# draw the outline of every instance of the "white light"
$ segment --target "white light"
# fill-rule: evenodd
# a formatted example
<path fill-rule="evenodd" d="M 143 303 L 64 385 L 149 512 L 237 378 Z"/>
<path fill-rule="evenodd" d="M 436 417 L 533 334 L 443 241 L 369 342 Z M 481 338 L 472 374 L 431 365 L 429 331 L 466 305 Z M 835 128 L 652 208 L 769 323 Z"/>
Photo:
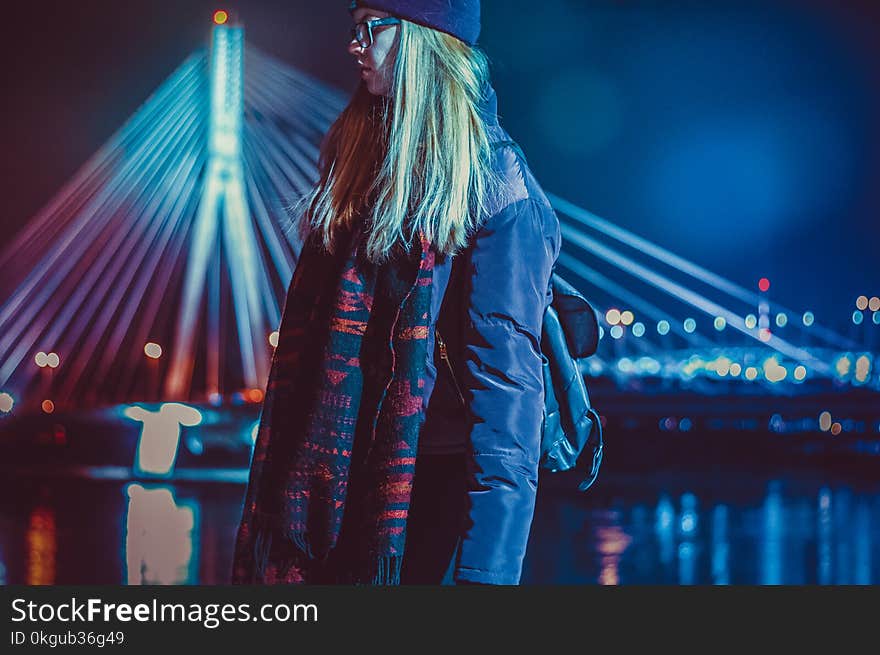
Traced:
<path fill-rule="evenodd" d="M 148 342 L 144 347 L 144 351 L 147 356 L 154 359 L 158 359 L 162 354 L 162 349 L 160 345 L 153 342 Z"/>
<path fill-rule="evenodd" d="M 716 330 L 720 332 L 724 330 L 726 326 L 726 318 L 719 316 L 714 319 L 714 326 Z"/>
<path fill-rule="evenodd" d="M 660 320 L 657 325 L 657 330 L 660 335 L 664 335 L 668 334 L 670 330 L 670 326 L 669 322 L 665 320 Z"/>
<path fill-rule="evenodd" d="M 685 332 L 689 333 L 693 333 L 696 328 L 696 321 L 692 318 L 688 318 L 684 321 L 683 326 Z"/>
<path fill-rule="evenodd" d="M 632 328 L 632 332 L 635 337 L 642 337 L 645 333 L 645 325 L 640 322 L 636 322 Z"/>
<path fill-rule="evenodd" d="M 40 367 L 44 367 L 47 366 L 47 356 L 45 352 L 41 351 L 36 354 L 35 359 L 36 364 Z"/>
<path fill-rule="evenodd" d="M 744 320 L 745 324 L 748 329 L 754 329 L 757 324 L 757 318 L 752 314 L 748 314 Z"/>
<path fill-rule="evenodd" d="M 0 394 L 0 412 L 5 413 L 10 413 L 14 405 L 14 398 L 8 393 L 4 392 Z"/>
<path fill-rule="evenodd" d="M 123 412 L 127 417 L 144 424 L 137 448 L 134 466 L 136 473 L 143 475 L 168 476 L 173 468 L 177 454 L 180 437 L 180 426 L 197 426 L 202 420 L 202 414 L 194 408 L 178 403 L 164 403 L 157 412 L 152 412 L 138 406 L 130 406 Z"/>
<path fill-rule="evenodd" d="M 60 359 L 58 355 L 53 352 L 49 352 L 46 357 L 46 364 L 51 368 L 57 368 L 60 363 Z"/>
<path fill-rule="evenodd" d="M 279 332 L 277 330 L 270 333 L 270 334 L 268 338 L 269 342 L 272 347 L 277 347 L 278 343 L 279 336 Z"/>

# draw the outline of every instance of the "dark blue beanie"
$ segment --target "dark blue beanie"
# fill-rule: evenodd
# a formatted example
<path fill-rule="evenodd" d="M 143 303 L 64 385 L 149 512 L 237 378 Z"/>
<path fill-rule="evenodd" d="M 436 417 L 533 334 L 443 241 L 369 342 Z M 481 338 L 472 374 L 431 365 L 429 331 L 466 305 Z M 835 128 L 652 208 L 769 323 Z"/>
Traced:
<path fill-rule="evenodd" d="M 350 5 L 350 12 L 359 7 L 366 7 L 389 13 L 397 17 L 428 27 L 442 31 L 456 37 L 471 46 L 475 45 L 480 32 L 480 0 L 353 0 Z"/>

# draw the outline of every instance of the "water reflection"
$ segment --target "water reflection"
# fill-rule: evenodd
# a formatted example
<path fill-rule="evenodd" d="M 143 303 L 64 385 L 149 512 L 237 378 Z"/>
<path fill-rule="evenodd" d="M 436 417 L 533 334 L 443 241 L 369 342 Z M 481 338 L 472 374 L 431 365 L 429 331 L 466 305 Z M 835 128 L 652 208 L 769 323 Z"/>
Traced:
<path fill-rule="evenodd" d="M 131 584 L 184 584 L 197 582 L 197 556 L 198 548 L 194 546 L 198 532 L 198 504 L 194 502 L 180 503 L 176 500 L 172 488 L 168 486 L 149 486 L 133 483 L 125 487 L 128 499 L 124 547 L 126 568 L 126 583 Z"/>
<path fill-rule="evenodd" d="M 670 585 L 789 584 L 876 584 L 880 579 L 880 489 L 860 490 L 840 483 L 789 478 L 745 482 L 733 476 L 729 485 L 706 478 L 643 480 L 608 475 L 590 494 L 583 495 L 566 488 L 541 488 L 522 580 L 524 584 L 666 584 Z M 74 481 L 41 482 L 32 490 L 17 485 L 0 494 L 0 580 L 9 584 L 228 584 L 233 545 L 244 491 L 241 484 L 201 483 Z"/>
<path fill-rule="evenodd" d="M 604 584 L 762 584 L 875 584 L 878 579 L 876 564 L 880 541 L 878 492 L 855 492 L 849 487 L 814 486 L 811 500 L 803 480 L 768 480 L 761 496 L 745 499 L 743 489 L 720 494 L 714 485 L 707 484 L 705 510 L 697 492 L 656 488 L 653 507 L 628 498 L 651 491 L 605 483 L 606 499 L 581 497 L 558 491 L 539 497 L 523 582 L 545 584 L 581 582 L 562 570 L 540 567 L 540 561 L 558 561 L 568 544 L 561 537 L 566 527 L 544 525 L 544 508 L 569 504 L 581 523 L 593 524 L 594 541 L 578 554 L 587 562 L 579 567 L 591 572 L 586 582 Z M 616 511 L 606 511 L 604 502 L 612 502 Z"/>
<path fill-rule="evenodd" d="M 37 506 L 32 510 L 26 535 L 27 555 L 27 568 L 26 585 L 51 585 L 55 583 L 56 569 L 56 552 L 57 548 L 55 516 L 53 509 L 43 506 Z"/>

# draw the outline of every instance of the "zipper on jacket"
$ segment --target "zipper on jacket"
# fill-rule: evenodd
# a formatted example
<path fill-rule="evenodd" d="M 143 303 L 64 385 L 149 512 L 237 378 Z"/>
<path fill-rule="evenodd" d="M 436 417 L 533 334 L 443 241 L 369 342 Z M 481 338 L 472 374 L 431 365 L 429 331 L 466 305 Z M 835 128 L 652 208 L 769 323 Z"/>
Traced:
<path fill-rule="evenodd" d="M 438 330 L 435 327 L 435 336 L 439 347 L 441 358 L 446 364 L 447 366 L 461 404 L 463 408 L 467 406 L 463 396 L 462 392 L 456 377 L 450 360 L 448 354 L 447 347 Z"/>

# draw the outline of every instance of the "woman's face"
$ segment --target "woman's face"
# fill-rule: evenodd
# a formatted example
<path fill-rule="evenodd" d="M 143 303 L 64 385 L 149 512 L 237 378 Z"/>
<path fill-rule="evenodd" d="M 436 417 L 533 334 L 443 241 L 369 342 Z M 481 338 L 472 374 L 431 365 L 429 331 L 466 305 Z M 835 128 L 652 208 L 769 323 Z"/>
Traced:
<path fill-rule="evenodd" d="M 385 96 L 390 93 L 397 50 L 396 41 L 398 25 L 376 26 L 372 29 L 373 43 L 367 48 L 362 48 L 355 38 L 351 40 L 348 47 L 348 52 L 356 58 L 361 74 L 368 90 L 371 94 Z M 352 15 L 355 24 L 366 21 L 387 17 L 391 14 L 368 8 L 357 8 Z"/>

